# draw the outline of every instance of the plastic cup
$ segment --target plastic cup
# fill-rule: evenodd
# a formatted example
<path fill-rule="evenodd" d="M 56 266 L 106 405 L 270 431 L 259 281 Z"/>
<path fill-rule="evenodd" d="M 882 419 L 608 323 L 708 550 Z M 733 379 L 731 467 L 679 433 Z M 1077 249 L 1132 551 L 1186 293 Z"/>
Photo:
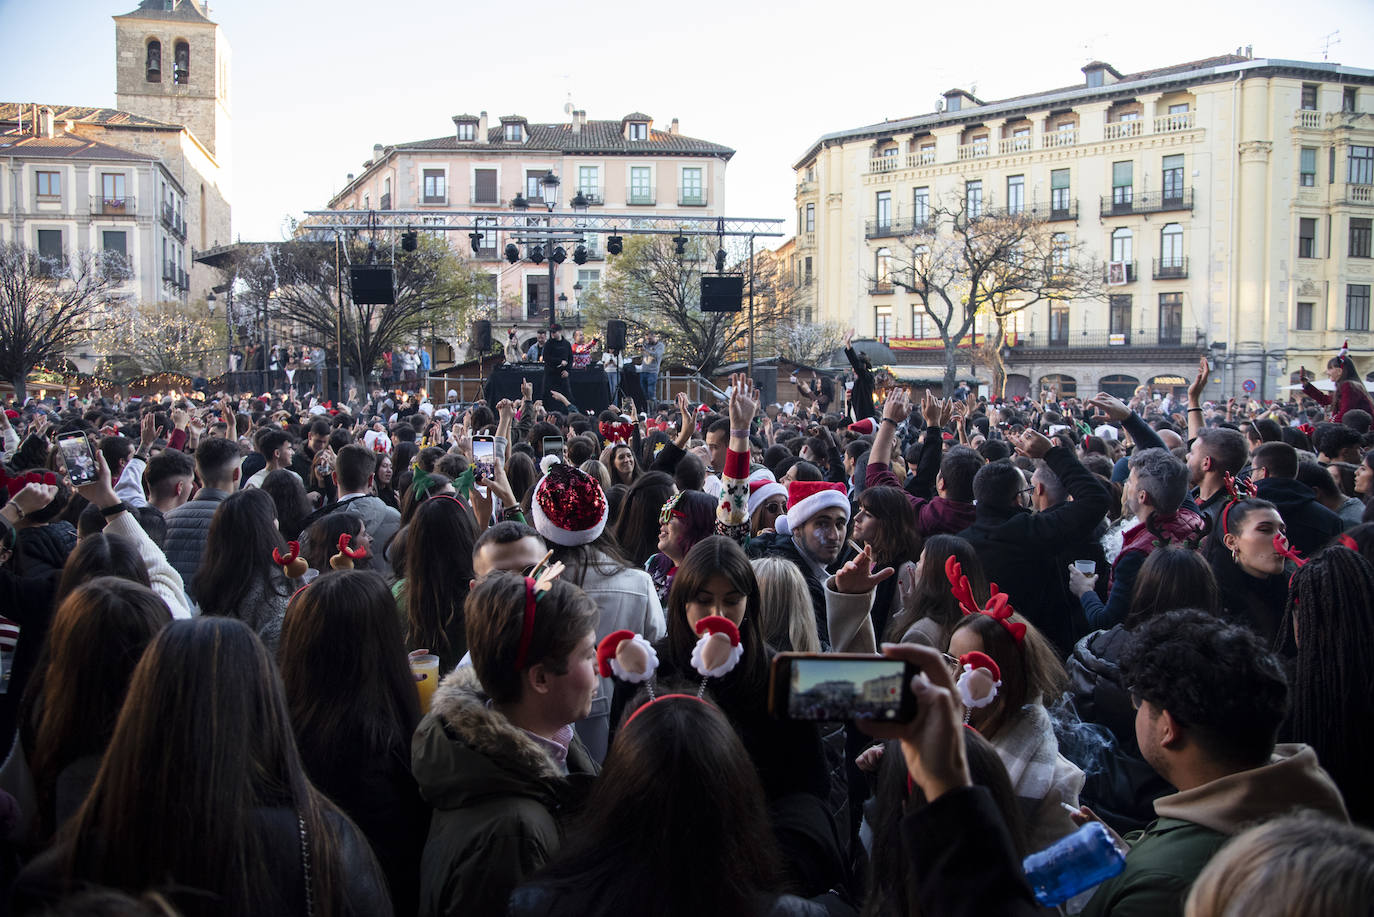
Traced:
<path fill-rule="evenodd" d="M 437 655 L 430 654 L 414 657 L 409 660 L 412 673 L 417 677 L 416 684 L 421 712 L 423 714 L 428 712 L 439 680 L 439 659 Z"/>
<path fill-rule="evenodd" d="M 1096 562 L 1092 560 L 1075 560 L 1074 565 L 1077 570 L 1085 576 L 1091 576 L 1095 574 L 1096 568 Z"/>

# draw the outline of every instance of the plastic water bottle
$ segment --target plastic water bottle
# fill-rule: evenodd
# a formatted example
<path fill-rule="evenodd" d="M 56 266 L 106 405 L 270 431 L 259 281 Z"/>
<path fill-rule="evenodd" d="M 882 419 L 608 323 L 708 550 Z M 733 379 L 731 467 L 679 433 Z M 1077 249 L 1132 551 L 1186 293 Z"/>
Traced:
<path fill-rule="evenodd" d="M 1125 858 L 1104 826 L 1098 822 L 1089 822 L 1050 847 L 1026 857 L 1023 862 L 1023 870 L 1038 902 L 1045 906 L 1057 906 L 1121 872 L 1125 865 Z"/>

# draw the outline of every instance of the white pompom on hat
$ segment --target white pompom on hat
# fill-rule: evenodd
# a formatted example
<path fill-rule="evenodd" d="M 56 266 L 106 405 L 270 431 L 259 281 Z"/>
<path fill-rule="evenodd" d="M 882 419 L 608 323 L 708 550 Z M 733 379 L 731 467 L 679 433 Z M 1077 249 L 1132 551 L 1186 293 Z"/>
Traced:
<path fill-rule="evenodd" d="M 786 517 L 789 531 L 796 531 L 813 516 L 825 509 L 842 509 L 847 523 L 850 513 L 850 504 L 844 484 L 838 483 L 799 481 L 789 483 L 787 491 L 789 508 Z"/>

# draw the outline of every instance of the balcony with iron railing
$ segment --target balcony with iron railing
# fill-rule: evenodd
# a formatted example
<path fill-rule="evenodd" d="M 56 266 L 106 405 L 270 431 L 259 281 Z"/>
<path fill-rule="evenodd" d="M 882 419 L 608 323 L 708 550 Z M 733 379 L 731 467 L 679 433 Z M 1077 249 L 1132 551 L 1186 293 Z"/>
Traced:
<path fill-rule="evenodd" d="M 132 195 L 118 198 L 95 195 L 90 198 L 90 210 L 92 214 L 108 217 L 125 217 L 132 218 L 136 216 L 136 200 Z"/>
<path fill-rule="evenodd" d="M 588 206 L 603 206 L 605 203 L 604 191 L 601 187 L 587 188 L 583 188 L 579 187 L 576 192 L 582 195 L 585 202 Z"/>
<path fill-rule="evenodd" d="M 1191 211 L 1193 207 L 1193 191 L 1192 186 L 1185 188 L 1136 193 L 1129 187 L 1114 189 L 1113 196 L 1100 196 L 1100 217 L 1175 211 Z"/>
<path fill-rule="evenodd" d="M 1188 271 L 1188 258 L 1184 256 L 1169 258 L 1159 258 L 1153 259 L 1152 277 L 1156 280 L 1173 279 L 1185 279 L 1189 276 Z"/>
<path fill-rule="evenodd" d="M 163 203 L 161 213 L 161 222 L 164 228 L 181 242 L 186 242 L 186 225 L 181 215 L 175 211 L 171 204 Z"/>
<path fill-rule="evenodd" d="M 474 182 L 470 187 L 470 194 L 469 199 L 472 205 L 497 205 L 501 203 L 499 192 L 496 188 L 480 189 Z M 436 196 L 422 198 L 422 203 L 427 203 L 448 204 L 447 196 Z"/>
<path fill-rule="evenodd" d="M 700 187 L 678 187 L 678 206 L 707 206 L 707 199 L 705 189 Z"/>
<path fill-rule="evenodd" d="M 885 295 L 894 293 L 895 289 L 895 285 L 889 281 L 874 281 L 871 285 L 868 291 L 870 295 Z"/>
<path fill-rule="evenodd" d="M 1055 336 L 1039 331 L 1026 332 L 1018 335 L 1017 343 L 1011 347 L 1012 355 L 1061 350 L 1087 350 L 1091 349 L 1114 350 L 1125 348 L 1179 349 L 1190 351 L 1205 349 L 1205 334 L 1200 330 L 1167 325 L 1161 328 L 1147 328 L 1108 330 L 1070 330 Z"/>
<path fill-rule="evenodd" d="M 924 221 L 918 223 L 914 218 L 906 217 L 904 218 L 874 219 L 866 220 L 865 239 L 872 239 L 898 237 L 910 234 L 925 225 Z"/>
<path fill-rule="evenodd" d="M 632 186 L 626 188 L 626 204 L 632 206 L 651 206 L 656 205 L 656 196 L 654 189 L 641 187 L 637 188 Z"/>

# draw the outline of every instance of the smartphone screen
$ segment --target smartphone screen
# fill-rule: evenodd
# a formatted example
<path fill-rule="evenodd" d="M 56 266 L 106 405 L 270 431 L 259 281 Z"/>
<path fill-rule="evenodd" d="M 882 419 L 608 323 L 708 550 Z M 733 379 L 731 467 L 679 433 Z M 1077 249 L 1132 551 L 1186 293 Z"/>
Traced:
<path fill-rule="evenodd" d="M 915 714 L 915 699 L 907 687 L 914 672 L 905 662 L 882 657 L 850 654 L 808 654 L 782 653 L 774 658 L 770 688 L 770 711 L 777 717 L 792 720 L 842 722 L 867 719 L 896 722 L 908 722 Z"/>
<path fill-rule="evenodd" d="M 472 443 L 473 459 L 479 476 L 489 480 L 494 479 L 495 457 L 495 442 L 494 437 L 487 435 L 478 435 L 473 437 Z M 485 497 L 487 488 L 479 484 L 477 488 Z"/>
<path fill-rule="evenodd" d="M 91 444 L 85 434 L 71 433 L 59 437 L 58 444 L 72 484 L 78 486 L 91 482 L 97 478 L 97 464 Z"/>
<path fill-rule="evenodd" d="M 562 456 L 564 451 L 565 443 L 561 437 L 553 436 L 547 436 L 542 438 L 542 455 L 548 455 L 552 454 Z"/>

